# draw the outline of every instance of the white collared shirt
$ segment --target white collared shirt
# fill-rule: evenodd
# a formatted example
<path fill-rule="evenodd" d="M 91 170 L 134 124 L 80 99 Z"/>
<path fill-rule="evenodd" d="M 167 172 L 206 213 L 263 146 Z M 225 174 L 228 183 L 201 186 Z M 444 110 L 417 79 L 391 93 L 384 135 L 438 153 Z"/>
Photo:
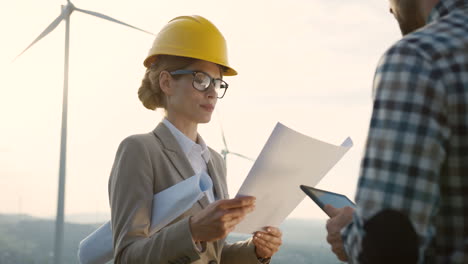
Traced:
<path fill-rule="evenodd" d="M 178 129 L 168 120 L 165 117 L 162 121 L 171 132 L 174 136 L 181 147 L 189 162 L 195 174 L 201 173 L 201 180 L 200 184 L 202 189 L 209 189 L 206 193 L 208 199 L 211 204 L 215 199 L 213 189 L 213 183 L 211 178 L 208 173 L 207 164 L 210 160 L 210 153 L 208 148 L 206 144 L 203 140 L 200 135 L 197 135 L 197 140 L 199 144 L 193 141 L 184 134 Z"/>

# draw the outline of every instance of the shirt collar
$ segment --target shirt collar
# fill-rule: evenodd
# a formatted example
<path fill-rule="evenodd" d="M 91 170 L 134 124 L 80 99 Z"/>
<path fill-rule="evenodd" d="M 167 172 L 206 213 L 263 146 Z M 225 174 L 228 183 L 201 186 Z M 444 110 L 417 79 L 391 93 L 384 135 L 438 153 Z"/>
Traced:
<path fill-rule="evenodd" d="M 464 6 L 468 6 L 468 0 L 440 0 L 433 9 L 432 9 L 428 19 L 428 23 L 434 22 L 434 21 L 439 19 L 444 16 L 448 15 L 451 12 L 455 10 Z"/>
<path fill-rule="evenodd" d="M 165 117 L 162 122 L 165 124 L 174 136 L 181 147 L 185 155 L 188 156 L 191 151 L 198 145 L 201 149 L 201 154 L 206 163 L 208 163 L 210 159 L 210 153 L 206 144 L 202 138 L 199 134 L 197 134 L 197 138 L 198 144 L 196 143 L 185 135 L 168 120 Z"/>
<path fill-rule="evenodd" d="M 198 133 L 197 138 L 198 144 L 201 148 L 201 154 L 206 163 L 208 163 L 210 159 L 210 153 L 208 148 L 206 144 L 200 135 Z"/>

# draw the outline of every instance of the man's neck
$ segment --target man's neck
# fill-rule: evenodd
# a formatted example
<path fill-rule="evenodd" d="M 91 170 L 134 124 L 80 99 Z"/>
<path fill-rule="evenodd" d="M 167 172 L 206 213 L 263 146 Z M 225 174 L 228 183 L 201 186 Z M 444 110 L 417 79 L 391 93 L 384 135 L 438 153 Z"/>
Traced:
<path fill-rule="evenodd" d="M 429 16 L 434 7 L 442 0 L 421 0 L 421 6 L 424 16 L 426 19 L 426 23 L 428 22 Z"/>

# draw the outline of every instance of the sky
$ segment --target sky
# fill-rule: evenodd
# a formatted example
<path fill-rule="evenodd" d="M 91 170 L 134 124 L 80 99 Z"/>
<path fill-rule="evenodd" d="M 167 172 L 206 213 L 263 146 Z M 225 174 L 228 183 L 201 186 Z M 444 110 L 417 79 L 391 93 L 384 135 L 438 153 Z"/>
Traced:
<path fill-rule="evenodd" d="M 218 27 L 227 40 L 230 65 L 239 72 L 238 76 L 224 78 L 231 85 L 225 97 L 218 102 L 216 113 L 209 124 L 199 125 L 199 132 L 210 147 L 222 150 L 221 123 L 230 149 L 256 159 L 277 121 L 314 138 L 338 145 L 349 135 L 356 144 L 317 186 L 354 198 L 360 163 L 367 134 L 372 105 L 372 79 L 378 59 L 400 36 L 398 26 L 389 12 L 387 1 L 363 0 L 303 0 L 213 1 L 209 0 L 151 1 L 147 0 L 109 1 L 74 0 L 73 4 L 79 8 L 99 12 L 146 30 L 156 33 L 171 19 L 177 16 L 197 14 L 206 17 Z M 21 56 L 14 60 L 60 13 L 60 6 L 67 1 L 49 0 L 4 1 L 0 13 L 0 32 L 2 39 L 0 54 L 0 178 L 0 213 L 21 213 L 44 217 L 55 217 L 57 198 L 64 55 L 64 23 Z M 146 110 L 137 98 L 137 91 L 145 70 L 142 64 L 153 41 L 154 36 L 75 11 L 71 17 L 67 163 L 65 214 L 100 214 L 109 212 L 107 182 L 118 145 L 127 135 L 150 132 L 162 118 L 162 112 Z M 234 196 L 251 168 L 253 162 L 230 155 L 227 160 L 229 193 Z M 325 214 L 309 199 L 305 199 L 289 216 L 293 218 L 324 218 Z"/>

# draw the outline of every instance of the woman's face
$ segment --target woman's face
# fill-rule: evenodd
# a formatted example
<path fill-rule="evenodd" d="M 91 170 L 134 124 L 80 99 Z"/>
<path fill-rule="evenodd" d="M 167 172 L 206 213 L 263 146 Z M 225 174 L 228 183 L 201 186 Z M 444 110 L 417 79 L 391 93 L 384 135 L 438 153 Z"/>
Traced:
<path fill-rule="evenodd" d="M 207 123 L 211 120 L 211 116 L 215 108 L 217 100 L 217 93 L 212 85 L 205 91 L 199 91 L 194 88 L 192 84 L 194 75 L 188 74 L 178 76 L 170 77 L 169 86 L 169 91 L 166 92 L 167 98 L 167 106 L 166 108 L 168 117 L 172 119 L 176 119 L 180 122 L 195 123 Z M 184 69 L 185 70 L 201 71 L 206 73 L 213 78 L 221 78 L 221 71 L 219 66 L 210 62 L 199 60 L 190 66 Z"/>

